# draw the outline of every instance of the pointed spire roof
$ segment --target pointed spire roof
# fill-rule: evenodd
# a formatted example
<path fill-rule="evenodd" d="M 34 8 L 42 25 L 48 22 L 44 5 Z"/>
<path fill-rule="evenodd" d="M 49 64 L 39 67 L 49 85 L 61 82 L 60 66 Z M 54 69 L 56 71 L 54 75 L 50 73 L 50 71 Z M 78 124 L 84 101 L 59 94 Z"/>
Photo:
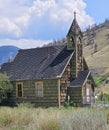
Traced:
<path fill-rule="evenodd" d="M 81 30 L 77 22 L 76 17 L 76 12 L 74 10 L 74 18 L 69 30 L 67 36 L 68 36 L 71 31 L 74 35 L 78 35 L 80 33 L 82 36 Z"/>

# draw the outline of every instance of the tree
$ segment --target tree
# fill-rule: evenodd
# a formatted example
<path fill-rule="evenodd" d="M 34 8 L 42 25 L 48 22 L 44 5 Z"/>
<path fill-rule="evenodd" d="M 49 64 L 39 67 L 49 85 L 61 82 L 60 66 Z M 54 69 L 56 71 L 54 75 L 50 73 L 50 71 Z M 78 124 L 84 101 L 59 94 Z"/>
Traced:
<path fill-rule="evenodd" d="M 8 94 L 12 92 L 13 88 L 13 87 L 10 81 L 8 76 L 5 74 L 0 73 L 0 103 L 5 99 L 9 98 L 8 97 Z"/>
<path fill-rule="evenodd" d="M 95 53 L 99 50 L 97 49 L 98 47 L 96 43 L 95 42 L 94 49 L 94 53 Z"/>

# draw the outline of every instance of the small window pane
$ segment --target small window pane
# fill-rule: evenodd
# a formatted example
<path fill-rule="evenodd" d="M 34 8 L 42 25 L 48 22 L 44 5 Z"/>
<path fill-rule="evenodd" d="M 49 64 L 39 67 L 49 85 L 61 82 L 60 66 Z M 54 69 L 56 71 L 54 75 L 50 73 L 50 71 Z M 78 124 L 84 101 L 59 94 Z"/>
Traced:
<path fill-rule="evenodd" d="M 22 84 L 17 84 L 17 97 L 23 97 L 23 91 L 21 90 L 23 90 L 22 86 L 23 88 Z"/>
<path fill-rule="evenodd" d="M 37 96 L 39 97 L 43 97 L 43 84 L 41 83 L 37 83 Z"/>

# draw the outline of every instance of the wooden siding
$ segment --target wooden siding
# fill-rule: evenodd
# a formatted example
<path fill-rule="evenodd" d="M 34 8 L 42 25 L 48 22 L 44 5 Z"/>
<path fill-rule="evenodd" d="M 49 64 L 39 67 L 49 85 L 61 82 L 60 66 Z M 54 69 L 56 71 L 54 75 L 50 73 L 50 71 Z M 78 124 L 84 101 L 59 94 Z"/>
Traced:
<path fill-rule="evenodd" d="M 83 104 L 90 104 L 94 102 L 94 87 L 91 81 L 91 80 L 88 79 L 82 88 L 82 94 L 83 100 Z M 88 91 L 88 89 L 89 89 L 89 90 Z"/>
<path fill-rule="evenodd" d="M 82 87 L 69 87 L 68 90 L 68 94 L 70 97 L 70 101 L 73 101 L 77 106 L 81 106 L 82 104 Z"/>
<path fill-rule="evenodd" d="M 48 80 L 44 80 L 40 81 L 42 80 L 37 81 L 39 80 L 33 81 L 19 81 L 23 83 L 23 97 L 21 98 L 17 98 L 16 95 L 16 91 L 14 90 L 10 101 L 12 101 L 11 103 L 17 104 L 18 103 L 26 103 L 26 102 L 35 104 L 36 107 L 48 107 L 59 106 L 59 94 L 58 92 L 59 88 L 59 84 L 58 79 L 52 79 Z M 35 84 L 37 82 L 41 82 L 39 81 L 43 82 L 43 97 L 37 97 L 36 93 L 36 89 Z M 13 82 L 14 87 L 15 87 L 17 82 Z"/>

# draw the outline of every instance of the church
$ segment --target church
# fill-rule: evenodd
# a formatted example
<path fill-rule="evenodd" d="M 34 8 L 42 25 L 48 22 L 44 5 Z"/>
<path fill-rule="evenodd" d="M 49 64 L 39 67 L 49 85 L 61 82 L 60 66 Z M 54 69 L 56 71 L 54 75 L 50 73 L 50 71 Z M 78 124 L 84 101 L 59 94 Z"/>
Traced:
<path fill-rule="evenodd" d="M 19 50 L 16 56 L 13 61 L 6 63 L 3 64 L 0 70 L 1 73 L 6 73 L 14 87 L 14 89 L 10 97 L 10 103 L 15 105 L 19 103 L 31 103 L 35 105 L 37 107 L 59 107 L 64 106 L 64 102 L 70 101 L 74 102 L 77 106 L 89 105 L 94 102 L 94 92 L 95 84 L 87 65 L 85 60 L 83 56 L 83 45 L 82 41 L 83 36 L 80 28 L 77 22 L 76 17 L 76 13 L 74 13 L 74 18 L 69 30 L 66 36 L 66 44 L 62 44 L 51 46 L 36 48 Z"/>

